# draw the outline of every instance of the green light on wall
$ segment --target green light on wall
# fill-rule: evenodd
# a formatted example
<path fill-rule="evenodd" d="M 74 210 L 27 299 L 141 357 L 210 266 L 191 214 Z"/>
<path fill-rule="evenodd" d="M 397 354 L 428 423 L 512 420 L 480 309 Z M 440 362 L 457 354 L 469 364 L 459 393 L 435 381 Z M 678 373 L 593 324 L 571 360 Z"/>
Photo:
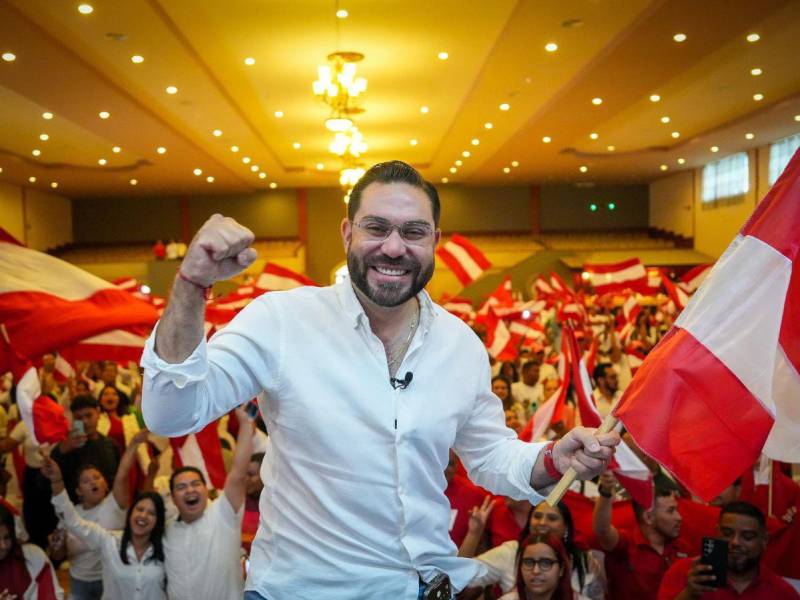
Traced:
<path fill-rule="evenodd" d="M 616 209 L 616 204 L 612 202 L 611 202 L 607 204 L 608 209 L 612 211 Z"/>
<path fill-rule="evenodd" d="M 598 208 L 597 204 L 593 203 L 589 205 L 589 207 L 590 211 L 595 212 L 596 212 Z"/>

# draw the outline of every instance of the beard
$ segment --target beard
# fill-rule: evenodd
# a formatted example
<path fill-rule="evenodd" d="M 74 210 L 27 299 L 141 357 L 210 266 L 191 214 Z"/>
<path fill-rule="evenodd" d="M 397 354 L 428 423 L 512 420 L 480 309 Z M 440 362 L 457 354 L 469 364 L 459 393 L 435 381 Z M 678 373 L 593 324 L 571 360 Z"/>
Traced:
<path fill-rule="evenodd" d="M 759 565 L 760 557 L 756 558 L 750 557 L 743 557 L 729 556 L 728 565 L 728 570 L 733 573 L 737 574 L 741 574 L 749 572 L 755 569 Z"/>
<path fill-rule="evenodd" d="M 348 246 L 347 261 L 348 269 L 351 280 L 357 289 L 378 306 L 387 307 L 395 307 L 401 305 L 418 294 L 431 279 L 434 269 L 434 264 L 433 260 L 425 267 L 417 260 L 409 256 L 397 258 L 392 258 L 380 253 L 364 258 L 357 255 Z M 368 280 L 368 273 L 371 268 L 376 265 L 405 270 L 412 276 L 410 284 L 403 282 L 385 282 L 372 286 Z"/>

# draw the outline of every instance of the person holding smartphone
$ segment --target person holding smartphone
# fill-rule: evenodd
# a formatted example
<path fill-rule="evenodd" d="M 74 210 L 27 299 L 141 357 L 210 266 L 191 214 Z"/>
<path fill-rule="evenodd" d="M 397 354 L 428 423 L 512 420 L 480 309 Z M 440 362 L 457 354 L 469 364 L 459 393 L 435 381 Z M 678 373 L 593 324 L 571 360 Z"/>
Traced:
<path fill-rule="evenodd" d="M 709 564 L 705 557 L 687 558 L 675 563 L 665 574 L 658 592 L 657 600 L 724 600 L 728 599 L 747 600 L 798 600 L 800 596 L 789 583 L 762 564 L 762 559 L 767 547 L 768 535 L 764 514 L 755 506 L 746 502 L 737 501 L 724 505 L 719 515 L 718 530 L 720 540 L 727 543 L 727 562 L 722 569 L 716 565 Z M 712 575 L 715 570 L 719 575 Z"/>

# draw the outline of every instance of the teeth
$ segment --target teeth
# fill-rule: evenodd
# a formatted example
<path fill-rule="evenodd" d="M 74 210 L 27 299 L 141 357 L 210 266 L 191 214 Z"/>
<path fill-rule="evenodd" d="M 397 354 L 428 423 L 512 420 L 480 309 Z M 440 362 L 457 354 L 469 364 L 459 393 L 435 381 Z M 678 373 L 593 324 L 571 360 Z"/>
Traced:
<path fill-rule="evenodd" d="M 381 267 L 375 267 L 377 271 L 383 274 L 393 276 L 398 276 L 402 275 L 407 271 L 396 269 L 392 269 Z"/>

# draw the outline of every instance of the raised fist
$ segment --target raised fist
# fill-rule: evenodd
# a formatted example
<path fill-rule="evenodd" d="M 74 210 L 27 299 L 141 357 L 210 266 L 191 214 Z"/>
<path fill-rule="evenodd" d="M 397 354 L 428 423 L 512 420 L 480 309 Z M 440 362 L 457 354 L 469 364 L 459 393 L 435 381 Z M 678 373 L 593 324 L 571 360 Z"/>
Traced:
<path fill-rule="evenodd" d="M 215 213 L 204 223 L 191 242 L 179 270 L 183 277 L 202 287 L 209 287 L 216 281 L 229 279 L 247 268 L 256 259 L 256 251 L 251 246 L 254 240 L 254 235 L 251 231 L 230 218 Z"/>

